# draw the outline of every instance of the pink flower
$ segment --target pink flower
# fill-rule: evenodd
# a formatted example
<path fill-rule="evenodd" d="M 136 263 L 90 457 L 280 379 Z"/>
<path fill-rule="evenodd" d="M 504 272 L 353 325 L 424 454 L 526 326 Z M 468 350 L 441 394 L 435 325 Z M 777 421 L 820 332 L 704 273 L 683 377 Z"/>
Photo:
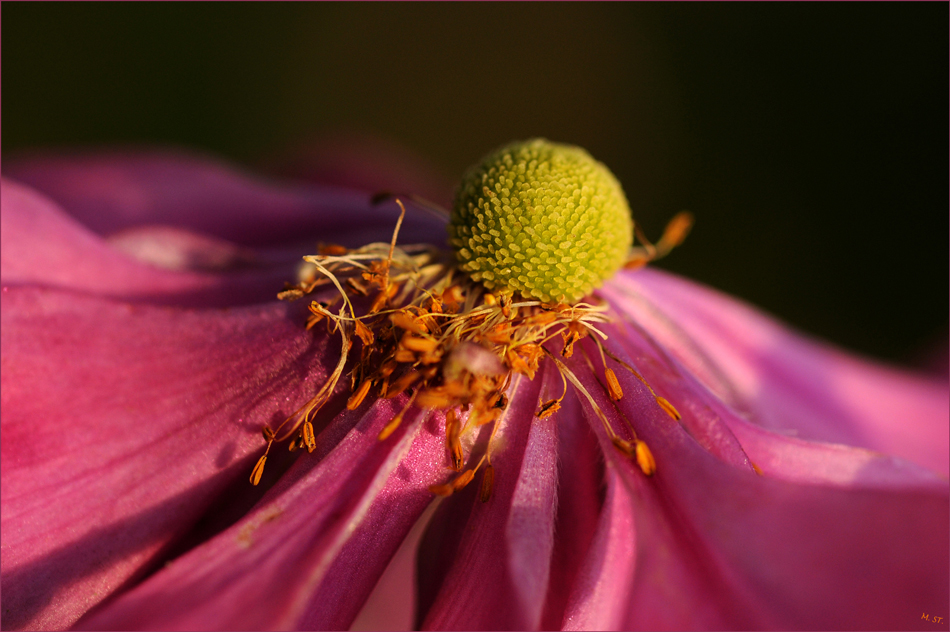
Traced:
<path fill-rule="evenodd" d="M 262 426 L 275 426 L 314 395 L 336 365 L 341 346 L 320 327 L 305 331 L 306 306 L 276 302 L 273 297 L 319 240 L 353 246 L 390 239 L 396 207 L 370 205 L 369 193 L 326 186 L 277 186 L 198 158 L 152 152 L 28 159 L 9 169 L 2 187 L 2 621 L 8 629 L 104 628 L 348 628 L 409 530 L 436 498 L 429 488 L 449 481 L 443 415 L 413 409 L 386 441 L 376 438 L 407 401 L 374 397 L 347 411 L 348 388 L 341 388 L 315 418 L 316 450 L 272 449 L 259 487 L 247 480 L 263 449 Z M 496 433 L 493 494 L 481 503 L 478 481 L 438 503 L 419 551 L 418 622 L 422 627 L 454 629 L 947 628 L 950 523 L 947 383 L 869 363 L 799 336 L 735 300 L 653 268 L 620 274 L 598 292 L 612 309 L 604 362 L 587 339 L 577 344 L 589 352 L 563 360 L 592 400 L 570 385 L 557 413 L 539 419 L 538 405 L 565 392 L 555 361 L 545 357 L 535 379 L 515 379 Z M 648 444 L 657 468 L 652 477 L 611 443 L 597 409 L 617 432 Z M 408 214 L 399 243 L 444 243 L 443 228 L 421 213 Z M 676 421 L 622 362 L 634 369 L 682 415 Z M 604 366 L 613 367 L 623 398 L 611 400 Z"/>

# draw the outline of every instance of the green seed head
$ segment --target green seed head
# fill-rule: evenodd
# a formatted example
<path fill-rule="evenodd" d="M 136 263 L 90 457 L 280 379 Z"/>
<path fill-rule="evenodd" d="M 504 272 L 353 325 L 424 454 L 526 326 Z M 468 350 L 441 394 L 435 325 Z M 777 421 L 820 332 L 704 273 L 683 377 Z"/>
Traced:
<path fill-rule="evenodd" d="M 490 289 L 513 292 L 546 302 L 576 302 L 615 273 L 624 263 L 632 243 L 633 223 L 627 201 L 619 183 L 610 171 L 581 148 L 535 139 L 510 144 L 492 153 L 464 176 L 454 206 L 449 226 L 449 239 L 462 270 Z"/>

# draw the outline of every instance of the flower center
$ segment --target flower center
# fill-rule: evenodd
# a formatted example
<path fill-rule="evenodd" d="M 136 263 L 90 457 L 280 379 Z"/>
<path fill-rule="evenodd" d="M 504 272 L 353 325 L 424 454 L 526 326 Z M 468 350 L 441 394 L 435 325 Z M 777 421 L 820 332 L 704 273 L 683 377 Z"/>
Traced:
<path fill-rule="evenodd" d="M 464 176 L 454 206 L 449 226 L 450 241 L 461 269 L 490 289 L 511 292 L 548 302 L 575 302 L 614 274 L 626 261 L 632 244 L 633 226 L 629 206 L 619 183 L 610 171 L 581 148 L 536 139 L 511 144 L 492 153 Z"/>
<path fill-rule="evenodd" d="M 275 429 L 261 429 L 268 446 L 251 473 L 251 482 L 258 485 L 272 443 L 289 439 L 290 450 L 316 448 L 313 420 L 348 370 L 351 393 L 346 408 L 358 409 L 369 396 L 387 398 L 408 395 L 404 407 L 378 434 L 381 442 L 396 432 L 409 408 L 444 411 L 447 465 L 458 474 L 448 482 L 430 487 L 434 494 L 448 495 L 468 485 L 484 464 L 480 497 L 484 503 L 491 497 L 494 475 L 491 460 L 493 440 L 508 402 L 506 394 L 515 374 L 533 379 L 541 361 L 549 359 L 562 375 L 562 396 L 538 403 L 536 417 L 543 419 L 557 412 L 570 384 L 591 404 L 612 444 L 649 476 L 657 469 L 651 452 L 627 420 L 619 433 L 563 359 L 572 357 L 576 342 L 590 337 L 603 364 L 601 386 L 614 402 L 624 395 L 609 361 L 634 375 L 649 390 L 657 405 L 675 420 L 680 414 L 632 367 L 603 347 L 607 337 L 597 326 L 611 321 L 608 306 L 594 297 L 589 303 L 579 301 L 623 265 L 638 266 L 664 255 L 684 238 L 692 222 L 688 212 L 675 217 L 655 247 L 633 225 L 623 193 L 613 174 L 580 148 L 537 140 L 512 144 L 490 155 L 464 178 L 448 228 L 455 255 L 427 245 L 397 247 L 398 233 L 406 211 L 402 201 L 395 199 L 401 210 L 390 244 L 374 243 L 355 249 L 324 245 L 318 255 L 303 257 L 308 264 L 298 281 L 277 295 L 282 300 L 295 300 L 333 285 L 338 293 L 330 301 L 311 301 L 307 329 L 323 324 L 342 339 L 340 359 L 323 388 Z M 480 427 L 494 422 L 488 443 L 479 454 L 464 452 L 462 439 Z M 633 228 L 642 246 L 631 248 Z M 594 362 L 581 347 L 591 371 Z"/>

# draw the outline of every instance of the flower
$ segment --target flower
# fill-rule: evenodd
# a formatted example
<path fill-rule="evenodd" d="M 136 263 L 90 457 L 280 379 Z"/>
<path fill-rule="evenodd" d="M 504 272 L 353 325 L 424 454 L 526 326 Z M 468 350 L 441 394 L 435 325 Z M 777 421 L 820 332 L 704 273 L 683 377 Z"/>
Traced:
<path fill-rule="evenodd" d="M 317 240 L 353 247 L 390 238 L 397 207 L 371 205 L 369 193 L 327 186 L 285 186 L 254 179 L 207 160 L 166 153 L 145 152 L 37 158 L 8 167 L 2 188 L 2 461 L 2 619 L 5 628 L 347 628 L 396 550 L 436 496 L 430 490 L 455 479 L 446 449 L 445 416 L 412 409 L 384 441 L 378 438 L 409 399 L 368 397 L 351 411 L 347 379 L 313 417 L 314 451 L 272 449 L 258 487 L 247 482 L 262 452 L 261 427 L 275 427 L 317 393 L 335 369 L 341 344 L 321 327 L 306 331 L 307 306 L 272 300 Z M 796 334 L 733 299 L 656 269 L 622 272 L 597 292 L 610 307 L 602 356 L 589 335 L 571 358 L 542 357 L 536 377 L 513 379 L 503 415 L 483 428 L 469 454 L 492 439 L 493 483 L 486 503 L 478 481 L 439 501 L 419 548 L 418 623 L 428 628 L 933 628 L 921 615 L 947 616 L 948 603 L 948 385 L 857 359 Z M 421 213 L 407 214 L 399 243 L 442 242 L 445 230 Z M 539 417 L 539 406 L 565 393 L 556 412 Z M 610 428 L 627 441 L 627 454 L 610 439 Z M 682 415 L 677 420 L 659 403 L 658 394 Z"/>

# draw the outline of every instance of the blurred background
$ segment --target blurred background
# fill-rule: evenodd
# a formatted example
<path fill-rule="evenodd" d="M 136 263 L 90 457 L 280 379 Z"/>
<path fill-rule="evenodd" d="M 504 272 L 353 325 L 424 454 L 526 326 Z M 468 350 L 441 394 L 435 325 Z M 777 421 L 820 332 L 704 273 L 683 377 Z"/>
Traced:
<path fill-rule="evenodd" d="M 3 156 L 36 149 L 131 144 L 182 146 L 215 155 L 254 171 L 288 172 L 288 158 L 309 147 L 335 147 L 341 156 L 367 138 L 404 156 L 408 165 L 431 164 L 435 192 L 447 195 L 466 167 L 500 144 L 537 135 L 583 146 L 612 169 L 623 184 L 637 220 L 654 239 L 674 212 L 690 208 L 698 221 L 686 244 L 659 265 L 744 298 L 807 332 L 872 356 L 917 366 L 942 349 L 946 372 L 948 301 L 948 9 L 947 3 L 645 4 L 3 3 Z"/>

